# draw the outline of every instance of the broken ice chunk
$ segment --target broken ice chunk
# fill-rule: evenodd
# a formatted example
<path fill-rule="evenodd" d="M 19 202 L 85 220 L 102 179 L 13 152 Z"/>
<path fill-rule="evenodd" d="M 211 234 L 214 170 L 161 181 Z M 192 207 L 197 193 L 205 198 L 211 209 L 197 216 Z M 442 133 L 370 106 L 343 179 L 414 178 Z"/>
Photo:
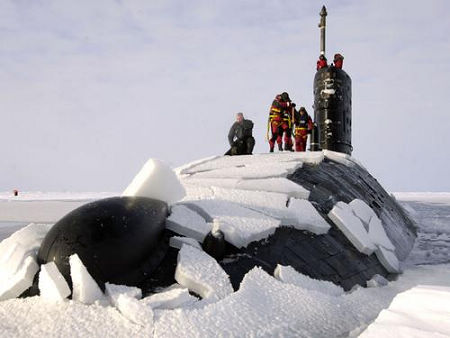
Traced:
<path fill-rule="evenodd" d="M 354 215 L 351 208 L 347 204 L 342 202 L 338 202 L 329 213 L 328 216 L 336 225 L 353 245 L 362 253 L 369 255 L 375 251 L 376 247 L 371 240 L 360 219 Z"/>
<path fill-rule="evenodd" d="M 221 299 L 233 292 L 233 289 L 229 280 L 229 277 L 217 262 L 216 260 L 204 252 L 188 245 L 183 245 L 178 255 L 178 261 L 175 273 L 175 280 L 181 285 L 198 294 L 203 298 L 208 298 Z"/>
<path fill-rule="evenodd" d="M 210 225 L 207 224 L 204 218 L 194 211 L 185 206 L 181 205 L 176 205 L 171 208 L 171 212 L 170 216 L 166 219 L 166 228 L 176 233 L 184 236 L 193 238 L 201 243 L 205 237 L 211 229 Z"/>
<path fill-rule="evenodd" d="M 39 284 L 38 282 L 41 298 L 53 302 L 58 302 L 62 301 L 68 297 L 72 293 L 65 279 L 58 269 L 55 263 L 53 261 L 46 264 L 41 265 L 41 270 L 39 276 Z"/>
<path fill-rule="evenodd" d="M 198 300 L 197 298 L 189 294 L 189 290 L 186 288 L 174 288 L 169 290 L 154 294 L 141 300 L 141 302 L 147 306 L 149 306 L 153 309 L 174 309 L 179 307 L 191 305 L 197 302 Z"/>
<path fill-rule="evenodd" d="M 69 259 L 70 267 L 70 272 L 72 280 L 73 288 L 72 299 L 86 304 L 91 304 L 98 300 L 103 300 L 104 296 L 101 290 L 86 268 L 77 254 L 72 254 Z"/>

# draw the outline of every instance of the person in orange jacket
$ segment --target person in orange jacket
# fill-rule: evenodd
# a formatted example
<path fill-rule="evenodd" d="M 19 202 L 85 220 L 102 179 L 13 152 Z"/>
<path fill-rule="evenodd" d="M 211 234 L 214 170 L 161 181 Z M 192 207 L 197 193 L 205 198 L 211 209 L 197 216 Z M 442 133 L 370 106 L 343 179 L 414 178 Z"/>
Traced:
<path fill-rule="evenodd" d="M 295 130 L 294 134 L 295 138 L 295 150 L 298 152 L 302 152 L 306 151 L 306 147 L 308 134 L 310 134 L 313 127 L 313 123 L 311 118 L 304 107 L 300 107 L 299 111 L 294 110 L 294 122 Z"/>
<path fill-rule="evenodd" d="M 293 105 L 296 106 L 291 101 L 287 92 L 277 95 L 272 103 L 269 113 L 267 136 L 270 148 L 270 152 L 274 151 L 275 141 L 278 145 L 279 151 L 283 151 L 282 141 L 284 136 L 285 150 L 292 151 L 293 144 L 291 136 L 292 132 L 291 116 L 292 114 Z M 269 140 L 269 130 L 272 135 Z"/>

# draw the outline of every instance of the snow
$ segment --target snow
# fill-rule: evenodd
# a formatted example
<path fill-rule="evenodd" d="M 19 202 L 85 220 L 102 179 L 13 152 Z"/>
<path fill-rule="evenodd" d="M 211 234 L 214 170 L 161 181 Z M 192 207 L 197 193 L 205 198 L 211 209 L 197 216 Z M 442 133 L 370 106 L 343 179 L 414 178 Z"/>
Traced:
<path fill-rule="evenodd" d="M 105 299 L 101 290 L 95 281 L 89 273 L 86 268 L 77 254 L 72 254 L 69 259 L 70 267 L 70 271 L 73 287 L 72 299 L 81 302 L 85 304 L 91 304 L 97 301 Z"/>
<path fill-rule="evenodd" d="M 185 191 L 174 171 L 166 164 L 159 160 L 153 159 L 149 159 L 122 194 L 122 196 L 141 196 L 155 199 L 163 201 L 170 205 L 182 199 L 185 195 Z"/>
<path fill-rule="evenodd" d="M 393 300 L 388 309 L 383 310 L 376 319 L 360 336 L 361 338 L 394 336 L 399 337 L 450 337 L 450 287 L 427 285 L 419 285 L 397 295 Z"/>
<path fill-rule="evenodd" d="M 72 293 L 66 281 L 58 269 L 54 262 L 49 262 L 49 263 L 41 265 L 41 270 L 39 274 L 39 280 L 38 284 L 41 298 L 53 302 L 57 302 L 62 301 L 68 297 Z"/>
<path fill-rule="evenodd" d="M 340 163 L 349 167 L 351 167 L 355 166 L 355 162 L 351 160 L 351 156 L 347 154 L 328 150 L 323 150 L 324 155 L 326 158 L 336 162 Z"/>
<path fill-rule="evenodd" d="M 181 248 L 183 244 L 189 245 L 193 247 L 201 250 L 202 249 L 200 244 L 199 243 L 199 242 L 192 238 L 186 237 L 176 236 L 172 236 L 169 241 L 169 245 L 174 248 L 178 249 L 182 249 Z"/>
<path fill-rule="evenodd" d="M 203 298 L 221 299 L 232 293 L 233 289 L 228 276 L 215 259 L 204 252 L 188 245 L 183 245 L 178 254 L 178 261 L 175 273 L 175 280 L 181 285 L 198 294 Z"/>
<path fill-rule="evenodd" d="M 340 296 L 344 294 L 344 290 L 339 286 L 329 281 L 317 280 L 310 277 L 302 274 L 298 272 L 290 266 L 284 266 L 278 264 L 274 272 L 274 277 L 279 280 L 285 283 L 289 283 L 296 286 L 309 290 L 317 291 L 331 296 Z"/>
<path fill-rule="evenodd" d="M 216 336 L 219 332 L 226 336 L 278 336 L 313 337 L 356 336 L 365 330 L 383 310 L 388 308 L 394 298 L 402 292 L 420 285 L 432 288 L 450 287 L 450 267 L 449 263 L 450 235 L 448 220 L 450 216 L 450 200 L 441 194 L 417 194 L 402 194 L 407 196 L 405 203 L 416 211 L 416 220 L 419 226 L 417 242 L 405 265 L 403 274 L 396 280 L 382 287 L 359 288 L 350 294 L 346 293 L 340 296 L 330 296 L 319 287 L 317 292 L 289 283 L 280 282 L 262 271 L 253 271 L 246 276 L 239 291 L 232 293 L 220 300 L 200 308 L 187 303 L 175 309 L 155 310 L 154 324 L 150 321 L 149 316 L 144 316 L 140 325 L 128 319 L 112 306 L 88 305 L 73 301 L 53 303 L 44 301 L 41 297 L 0 301 L 0 330 L 2 337 L 103 336 L 119 336 L 148 337 L 154 333 L 155 337 L 178 335 Z M 429 291 L 420 293 L 420 309 L 413 305 L 408 313 L 408 304 L 419 298 L 416 294 L 404 302 L 403 309 L 391 311 L 390 323 L 394 320 L 394 313 L 401 313 L 401 320 L 389 325 L 382 325 L 390 331 L 378 331 L 373 336 L 388 336 L 392 333 L 399 336 L 414 336 L 432 336 L 433 332 L 426 332 L 426 328 L 432 328 L 437 334 L 446 327 L 448 320 L 423 322 L 443 312 L 432 312 L 425 306 L 426 302 L 433 305 L 439 301 L 448 307 L 449 299 L 441 294 L 435 299 Z M 366 332 L 371 334 L 378 324 Z M 13 217 L 27 216 L 21 212 Z M 0 222 L 4 221 L 3 215 L 0 211 Z M 440 336 L 449 336 L 448 330 L 444 333 Z M 25 202 L 20 203 L 28 210 Z M 36 205 L 42 202 L 29 202 Z M 2 277 L 0 285 L 5 281 Z"/>
<path fill-rule="evenodd" d="M 204 218 L 202 217 L 196 212 L 183 205 L 174 205 L 171 209 L 171 213 L 166 222 L 166 228 L 176 233 L 184 236 L 193 238 L 199 242 L 203 242 L 204 237 L 208 234 L 211 229 L 211 225 L 207 224 Z"/>
<path fill-rule="evenodd" d="M 197 298 L 189 294 L 189 289 L 181 287 L 177 287 L 169 290 L 154 294 L 141 300 L 144 305 L 149 306 L 153 309 L 165 310 L 188 306 L 198 302 Z"/>
<path fill-rule="evenodd" d="M 225 240 L 238 247 L 245 247 L 251 242 L 266 238 L 273 233 L 280 224 L 280 221 L 249 209 L 245 208 L 238 204 L 226 201 L 214 200 L 201 200 L 197 201 L 192 201 L 191 204 L 199 208 L 209 215 L 210 219 L 218 224 L 220 229 L 225 235 Z"/>
<path fill-rule="evenodd" d="M 359 251 L 364 254 L 369 255 L 373 253 L 376 248 L 374 244 L 370 238 L 362 223 L 360 219 L 353 214 L 351 207 L 347 204 L 343 202 L 338 202 L 328 214 L 329 217 L 349 240 L 355 247 Z"/>

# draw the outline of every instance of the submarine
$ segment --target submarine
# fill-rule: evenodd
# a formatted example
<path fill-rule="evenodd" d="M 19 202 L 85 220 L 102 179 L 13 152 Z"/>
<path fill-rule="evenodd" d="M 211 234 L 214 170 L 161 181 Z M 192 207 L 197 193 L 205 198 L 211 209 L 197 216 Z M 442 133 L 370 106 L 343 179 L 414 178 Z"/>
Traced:
<path fill-rule="evenodd" d="M 392 280 L 401 272 L 401 264 L 413 247 L 416 236 L 416 225 L 404 209 L 357 160 L 351 157 L 351 78 L 345 71 L 333 65 L 328 65 L 317 70 L 313 82 L 314 104 L 314 124 L 309 153 L 258 154 L 228 157 L 219 156 L 198 161 L 177 170 L 177 178 L 185 190 L 185 197 L 173 203 L 151 197 L 151 189 L 136 189 L 133 194 L 96 201 L 82 206 L 65 216 L 52 227 L 43 240 L 37 255 L 38 265 L 54 262 L 70 286 L 69 256 L 76 253 L 103 291 L 107 282 L 140 287 L 146 296 L 175 283 L 179 248 L 170 244 L 173 237 L 194 238 L 205 252 L 215 259 L 228 276 L 233 287 L 237 291 L 245 274 L 255 267 L 260 267 L 272 276 L 279 265 L 290 266 L 300 273 L 315 279 L 329 281 L 349 291 L 356 285 L 366 286 L 367 282 L 377 274 Z M 325 56 L 326 9 L 324 5 L 320 13 L 320 54 Z M 37 295 L 39 291 L 36 273 L 33 285 L 23 295 Z M 267 199 L 280 201 L 278 209 L 267 207 Z M 361 204 L 369 215 L 365 222 L 358 211 Z M 251 220 L 253 228 L 239 229 L 240 223 L 245 228 L 251 221 L 239 223 L 243 220 Z M 370 242 L 372 228 L 378 230 Z M 202 225 L 203 232 L 190 227 Z M 211 229 L 211 224 L 218 224 L 218 229 Z M 266 164 L 275 159 L 277 164 Z M 323 228 L 316 228 L 318 222 Z"/>

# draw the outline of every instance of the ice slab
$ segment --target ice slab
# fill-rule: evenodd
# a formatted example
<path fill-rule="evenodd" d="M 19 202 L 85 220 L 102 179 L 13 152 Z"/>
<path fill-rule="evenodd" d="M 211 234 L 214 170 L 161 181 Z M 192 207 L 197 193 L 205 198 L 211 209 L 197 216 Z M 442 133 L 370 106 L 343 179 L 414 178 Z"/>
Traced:
<path fill-rule="evenodd" d="M 215 223 L 219 225 L 219 229 L 225 234 L 225 240 L 238 247 L 245 247 L 251 242 L 266 238 L 273 233 L 280 224 L 280 221 L 252 210 L 243 207 L 238 204 L 226 201 L 216 200 L 202 200 L 190 202 L 205 212 Z"/>
<path fill-rule="evenodd" d="M 396 295 L 388 309 L 381 311 L 376 319 L 359 337 L 365 338 L 378 337 L 450 337 L 450 287 L 429 285 L 419 285 L 397 295 Z"/>
<path fill-rule="evenodd" d="M 193 211 L 187 207 L 182 205 L 174 205 L 171 209 L 171 213 L 166 222 L 166 228 L 178 234 L 188 237 L 193 238 L 199 242 L 203 242 L 204 237 L 208 234 L 212 227 L 206 222 L 204 218 L 200 216 L 197 212 Z"/>
<path fill-rule="evenodd" d="M 186 194 L 184 197 L 181 201 L 199 200 L 202 199 L 209 199 L 213 198 L 214 194 L 211 188 L 206 186 L 191 184 L 183 182 L 183 187 L 185 188 Z"/>
<path fill-rule="evenodd" d="M 108 299 L 110 303 L 116 306 L 119 295 L 125 295 L 136 299 L 140 299 L 142 296 L 142 292 L 140 288 L 123 285 L 118 285 L 109 283 L 105 283 L 105 294 Z"/>
<path fill-rule="evenodd" d="M 165 163 L 159 160 L 153 159 L 149 159 L 122 194 L 122 196 L 140 196 L 147 197 L 163 201 L 170 205 L 182 199 L 185 195 L 185 191 L 174 171 Z"/>
<path fill-rule="evenodd" d="M 77 254 L 72 254 L 69 259 L 70 267 L 70 271 L 73 287 L 72 299 L 86 304 L 92 304 L 99 300 L 103 300 L 104 296 L 101 290 L 86 268 Z"/>
<path fill-rule="evenodd" d="M 302 162 L 272 162 L 262 165 L 248 165 L 236 167 L 228 167 L 207 171 L 203 171 L 193 174 L 193 178 L 239 178 L 243 179 L 252 178 L 265 178 L 286 176 L 302 166 Z"/>
<path fill-rule="evenodd" d="M 144 327 L 153 326 L 153 313 L 152 309 L 139 301 L 135 298 L 129 296 L 125 294 L 119 294 L 115 303 L 116 308 L 128 319 L 133 322 Z"/>
<path fill-rule="evenodd" d="M 201 246 L 198 241 L 192 238 L 186 237 L 176 236 L 174 236 L 170 238 L 169 243 L 170 246 L 177 249 L 181 249 L 182 245 L 184 244 L 192 246 L 195 248 L 202 250 Z"/>
<path fill-rule="evenodd" d="M 302 230 L 306 230 L 316 234 L 323 234 L 328 232 L 330 226 L 314 207 L 310 201 L 301 199 L 291 198 L 289 202 L 288 210 L 291 214 L 295 216 L 296 222 L 292 224 L 295 228 Z"/>
<path fill-rule="evenodd" d="M 331 296 L 339 296 L 344 294 L 344 290 L 340 287 L 331 282 L 327 281 L 319 280 L 314 279 L 300 273 L 290 266 L 284 266 L 278 264 L 274 272 L 274 277 L 279 280 L 285 283 L 289 283 L 295 285 L 304 289 L 317 291 Z"/>
<path fill-rule="evenodd" d="M 173 289 L 158 293 L 152 295 L 141 300 L 144 305 L 149 306 L 153 309 L 161 309 L 159 310 L 168 309 L 173 309 L 177 308 L 191 305 L 199 301 L 197 298 L 189 294 L 189 290 L 186 288 L 173 288 Z"/>
<path fill-rule="evenodd" d="M 362 223 L 360 219 L 353 214 L 351 207 L 347 204 L 343 202 L 338 202 L 329 213 L 328 216 L 336 225 L 355 247 L 359 251 L 364 254 L 369 255 L 375 251 L 376 247 L 370 238 Z"/>
<path fill-rule="evenodd" d="M 19 296 L 31 286 L 35 275 L 39 269 L 39 267 L 35 260 L 32 256 L 25 257 L 25 259 L 19 270 L 8 278 L 2 279 L 0 286 L 0 301 L 6 300 L 11 298 L 15 298 Z"/>
<path fill-rule="evenodd" d="M 393 273 L 397 273 L 401 272 L 400 265 L 398 260 L 397 257 L 394 252 L 386 249 L 381 246 L 379 246 L 375 253 L 377 257 L 381 264 L 385 267 L 388 272 Z"/>
<path fill-rule="evenodd" d="M 355 166 L 355 162 L 352 161 L 350 156 L 348 154 L 337 152 L 332 151 L 328 150 L 323 150 L 324 156 L 329 159 L 334 161 L 345 165 L 349 167 L 351 167 Z"/>
<path fill-rule="evenodd" d="M 359 199 L 353 199 L 349 204 L 355 215 L 360 218 L 363 223 L 364 223 L 367 227 L 372 217 L 377 217 L 377 216 L 373 210 L 363 201 Z"/>
<path fill-rule="evenodd" d="M 188 245 L 183 245 L 178 254 L 178 261 L 175 273 L 175 280 L 181 285 L 198 294 L 203 298 L 221 299 L 232 293 L 233 289 L 228 276 L 215 259 L 204 252 Z"/>
<path fill-rule="evenodd" d="M 260 179 L 255 179 L 239 180 L 234 188 L 245 190 L 265 191 L 270 192 L 274 192 L 284 194 L 290 197 L 298 198 L 303 199 L 308 199 L 310 193 L 308 190 L 288 179 L 283 177 L 278 177 L 274 178 Z"/>
<path fill-rule="evenodd" d="M 389 282 L 382 276 L 378 274 L 375 274 L 370 280 L 366 282 L 366 286 L 369 287 L 379 287 L 388 285 Z"/>
<path fill-rule="evenodd" d="M 41 270 L 39 274 L 39 280 L 38 284 L 41 298 L 53 302 L 57 302 L 62 301 L 68 297 L 72 293 L 65 279 L 58 269 L 54 262 L 49 262 L 49 263 L 41 265 Z"/>
<path fill-rule="evenodd" d="M 377 216 L 375 216 L 370 219 L 369 225 L 369 229 L 368 234 L 371 239 L 376 245 L 381 246 L 388 250 L 395 251 L 395 247 L 394 246 L 388 237 L 380 220 Z"/>

